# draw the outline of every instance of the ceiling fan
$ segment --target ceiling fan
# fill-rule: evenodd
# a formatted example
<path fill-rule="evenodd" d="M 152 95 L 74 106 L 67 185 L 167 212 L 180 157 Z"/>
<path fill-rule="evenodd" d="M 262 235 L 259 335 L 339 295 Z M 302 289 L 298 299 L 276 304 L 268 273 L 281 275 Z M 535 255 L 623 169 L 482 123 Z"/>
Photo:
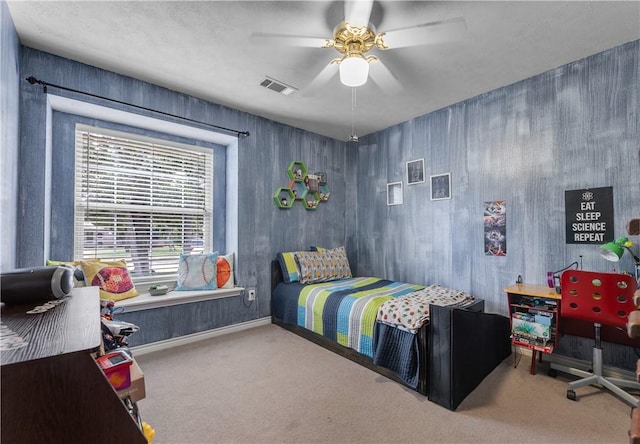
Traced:
<path fill-rule="evenodd" d="M 352 88 L 364 85 L 370 74 L 374 81 L 386 90 L 393 92 L 402 88 L 399 81 L 377 56 L 369 53 L 374 49 L 385 50 L 438 43 L 457 39 L 467 30 L 464 18 L 457 18 L 441 21 L 430 22 L 385 32 L 377 32 L 370 21 L 374 0 L 352 0 L 344 2 L 344 20 L 334 28 L 332 38 L 307 37 L 282 34 L 252 33 L 251 39 L 257 42 L 281 45 L 321 48 L 333 48 L 339 53 L 338 57 L 332 60 L 311 82 L 305 90 L 314 90 L 326 83 L 339 71 L 341 83 Z M 375 69 L 369 70 L 369 64 L 375 65 Z"/>

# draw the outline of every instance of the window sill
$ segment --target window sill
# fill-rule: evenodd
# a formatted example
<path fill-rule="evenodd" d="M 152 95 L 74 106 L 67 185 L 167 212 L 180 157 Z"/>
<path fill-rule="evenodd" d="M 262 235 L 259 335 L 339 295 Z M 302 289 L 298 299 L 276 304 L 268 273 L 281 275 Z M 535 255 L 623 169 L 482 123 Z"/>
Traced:
<path fill-rule="evenodd" d="M 210 290 L 182 291 L 171 291 L 164 295 L 156 296 L 152 296 L 148 293 L 142 293 L 135 297 L 115 302 L 115 307 L 123 309 L 127 312 L 131 312 L 151 309 L 215 299 L 217 299 L 242 295 L 244 291 L 244 287 L 233 287 L 235 288 Z"/>

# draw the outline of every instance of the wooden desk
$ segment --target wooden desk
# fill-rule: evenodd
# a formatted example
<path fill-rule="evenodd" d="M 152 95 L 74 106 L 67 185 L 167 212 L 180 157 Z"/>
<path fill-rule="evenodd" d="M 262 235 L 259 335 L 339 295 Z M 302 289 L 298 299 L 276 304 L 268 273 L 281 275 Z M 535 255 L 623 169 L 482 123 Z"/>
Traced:
<path fill-rule="evenodd" d="M 99 297 L 97 287 L 76 289 L 61 303 L 43 313 L 27 314 L 36 304 L 6 306 L 2 308 L 1 329 L 2 342 L 1 365 L 1 442 L 6 443 L 135 443 L 146 444 L 146 439 L 91 354 L 99 350 L 101 339 Z"/>
<path fill-rule="evenodd" d="M 559 328 L 561 296 L 548 286 L 531 284 L 516 284 L 503 289 L 507 293 L 511 324 L 512 340 L 513 345 L 522 347 L 532 350 L 530 373 L 535 375 L 536 359 L 541 357 L 540 353 L 552 353 L 557 344 Z"/>

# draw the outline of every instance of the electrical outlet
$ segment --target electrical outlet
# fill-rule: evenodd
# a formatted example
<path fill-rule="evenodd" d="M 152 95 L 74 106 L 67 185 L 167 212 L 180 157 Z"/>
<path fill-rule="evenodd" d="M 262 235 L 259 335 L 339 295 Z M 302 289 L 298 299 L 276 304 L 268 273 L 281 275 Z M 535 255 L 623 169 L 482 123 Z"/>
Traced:
<path fill-rule="evenodd" d="M 248 300 L 251 301 L 255 300 L 256 295 L 256 291 L 255 288 L 249 288 L 247 292 L 248 296 Z"/>

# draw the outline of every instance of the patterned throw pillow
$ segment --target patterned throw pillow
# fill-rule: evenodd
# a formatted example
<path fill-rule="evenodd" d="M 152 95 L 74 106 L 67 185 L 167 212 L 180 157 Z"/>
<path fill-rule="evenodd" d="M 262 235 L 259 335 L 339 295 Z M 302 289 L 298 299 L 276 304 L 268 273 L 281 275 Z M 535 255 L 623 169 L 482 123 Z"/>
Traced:
<path fill-rule="evenodd" d="M 233 265 L 234 261 L 234 253 L 229 253 L 231 254 L 218 256 L 216 264 L 217 270 L 217 288 L 234 288 L 234 269 Z"/>
<path fill-rule="evenodd" d="M 327 255 L 331 258 L 332 265 L 336 268 L 335 275 L 335 279 L 341 279 L 352 278 L 352 275 L 349 262 L 346 253 L 344 246 L 342 246 L 332 249 L 326 249 L 321 252 Z"/>
<path fill-rule="evenodd" d="M 335 279 L 336 273 L 335 265 L 331 262 L 331 257 L 323 252 L 296 252 L 295 256 L 300 272 L 299 277 L 299 281 L 304 284 L 308 284 L 331 281 Z"/>
<path fill-rule="evenodd" d="M 85 278 L 85 282 L 87 286 L 99 286 L 100 299 L 116 301 L 133 297 L 139 294 L 131 280 L 125 260 L 118 261 L 80 261 Z"/>
<path fill-rule="evenodd" d="M 295 258 L 298 265 L 300 282 L 306 284 L 324 282 L 341 279 L 351 278 L 352 274 L 344 246 L 331 249 L 323 249 L 318 251 L 306 252 L 295 252 Z"/>
<path fill-rule="evenodd" d="M 218 252 L 207 254 L 186 254 L 181 255 L 179 260 L 177 284 L 175 290 L 189 291 L 190 290 L 213 290 L 217 288 L 217 264 Z"/>

